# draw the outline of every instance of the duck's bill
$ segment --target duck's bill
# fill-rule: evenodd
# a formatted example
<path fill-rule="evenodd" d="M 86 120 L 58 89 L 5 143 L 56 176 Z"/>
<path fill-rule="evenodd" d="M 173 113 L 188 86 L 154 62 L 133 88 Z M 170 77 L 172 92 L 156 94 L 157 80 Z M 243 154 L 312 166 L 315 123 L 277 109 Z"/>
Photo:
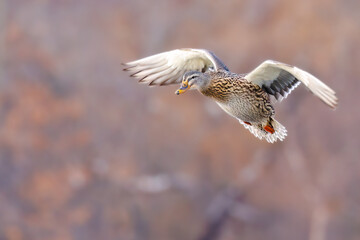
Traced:
<path fill-rule="evenodd" d="M 174 93 L 177 95 L 181 94 L 187 91 L 189 88 L 188 86 L 182 86 Z"/>

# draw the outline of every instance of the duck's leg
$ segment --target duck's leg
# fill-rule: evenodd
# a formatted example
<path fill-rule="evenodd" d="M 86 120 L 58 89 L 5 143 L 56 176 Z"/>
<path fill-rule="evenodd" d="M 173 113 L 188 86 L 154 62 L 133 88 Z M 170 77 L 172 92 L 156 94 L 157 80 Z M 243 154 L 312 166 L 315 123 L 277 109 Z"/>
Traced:
<path fill-rule="evenodd" d="M 251 126 L 252 124 L 249 122 L 244 121 L 244 123 Z"/>
<path fill-rule="evenodd" d="M 268 123 L 263 127 L 264 130 L 272 134 L 275 132 L 274 128 L 271 122 L 272 122 L 272 118 L 268 118 L 270 119 L 266 122 Z"/>

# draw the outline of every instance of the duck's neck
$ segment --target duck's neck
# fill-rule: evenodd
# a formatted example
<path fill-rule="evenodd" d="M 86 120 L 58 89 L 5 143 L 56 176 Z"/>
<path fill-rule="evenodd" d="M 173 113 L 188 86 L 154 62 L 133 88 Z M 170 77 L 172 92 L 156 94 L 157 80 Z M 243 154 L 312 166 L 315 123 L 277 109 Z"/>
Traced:
<path fill-rule="evenodd" d="M 211 82 L 212 77 L 211 76 L 208 72 L 204 72 L 206 73 L 201 73 L 201 74 L 194 85 L 196 89 L 200 91 L 201 92 L 206 90 L 210 84 Z"/>
<path fill-rule="evenodd" d="M 229 97 L 228 91 L 229 83 L 226 79 L 218 76 L 218 73 L 215 73 L 209 76 L 207 84 L 200 90 L 199 91 L 204 95 L 208 97 L 210 97 L 217 101 L 222 102 L 227 101 Z"/>

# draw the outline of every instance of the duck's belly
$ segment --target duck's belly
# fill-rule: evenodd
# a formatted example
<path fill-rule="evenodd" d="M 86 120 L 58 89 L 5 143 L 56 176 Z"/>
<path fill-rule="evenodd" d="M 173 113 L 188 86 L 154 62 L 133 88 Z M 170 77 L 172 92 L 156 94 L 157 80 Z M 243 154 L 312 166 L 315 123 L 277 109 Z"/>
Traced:
<path fill-rule="evenodd" d="M 232 116 L 243 121 L 254 123 L 259 123 L 264 121 L 264 119 L 267 119 L 274 114 L 273 108 L 269 102 L 265 99 L 262 101 L 249 101 L 245 99 L 237 98 L 226 102 L 222 102 L 216 101 L 219 106 L 227 113 Z"/>
<path fill-rule="evenodd" d="M 274 114 L 274 110 L 270 102 L 269 95 L 265 92 L 257 85 L 251 83 L 241 79 L 233 79 L 233 76 L 232 76 L 228 78 L 217 78 L 211 82 L 210 86 L 201 92 L 202 94 L 215 100 L 222 109 L 230 115 L 245 122 L 254 123 L 260 123 Z"/>

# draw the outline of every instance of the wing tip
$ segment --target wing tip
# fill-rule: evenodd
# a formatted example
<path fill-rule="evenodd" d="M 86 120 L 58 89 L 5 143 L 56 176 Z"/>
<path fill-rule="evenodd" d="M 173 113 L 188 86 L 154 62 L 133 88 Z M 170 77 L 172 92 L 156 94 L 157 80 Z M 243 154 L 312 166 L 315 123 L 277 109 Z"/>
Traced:
<path fill-rule="evenodd" d="M 138 80 L 139 83 L 146 83 L 146 78 L 149 76 L 147 75 Z"/>
<path fill-rule="evenodd" d="M 140 71 L 132 72 L 134 73 L 130 74 L 130 77 L 137 77 L 138 74 L 142 72 L 142 70 L 138 70 Z M 132 71 L 129 69 L 125 70 L 123 71 Z"/>
<path fill-rule="evenodd" d="M 120 65 L 121 65 L 123 69 L 121 70 L 126 71 L 130 71 L 130 69 L 134 67 L 135 66 L 133 66 L 128 63 L 120 63 Z"/>
<path fill-rule="evenodd" d="M 331 105 L 329 106 L 334 110 L 336 110 L 338 106 L 338 99 L 335 95 L 335 99 L 333 99 L 333 101 Z"/>
<path fill-rule="evenodd" d="M 337 110 L 336 109 L 338 106 L 338 99 L 336 95 L 334 94 L 332 95 L 325 95 L 325 96 L 323 95 L 319 96 L 320 99 L 333 110 Z"/>

